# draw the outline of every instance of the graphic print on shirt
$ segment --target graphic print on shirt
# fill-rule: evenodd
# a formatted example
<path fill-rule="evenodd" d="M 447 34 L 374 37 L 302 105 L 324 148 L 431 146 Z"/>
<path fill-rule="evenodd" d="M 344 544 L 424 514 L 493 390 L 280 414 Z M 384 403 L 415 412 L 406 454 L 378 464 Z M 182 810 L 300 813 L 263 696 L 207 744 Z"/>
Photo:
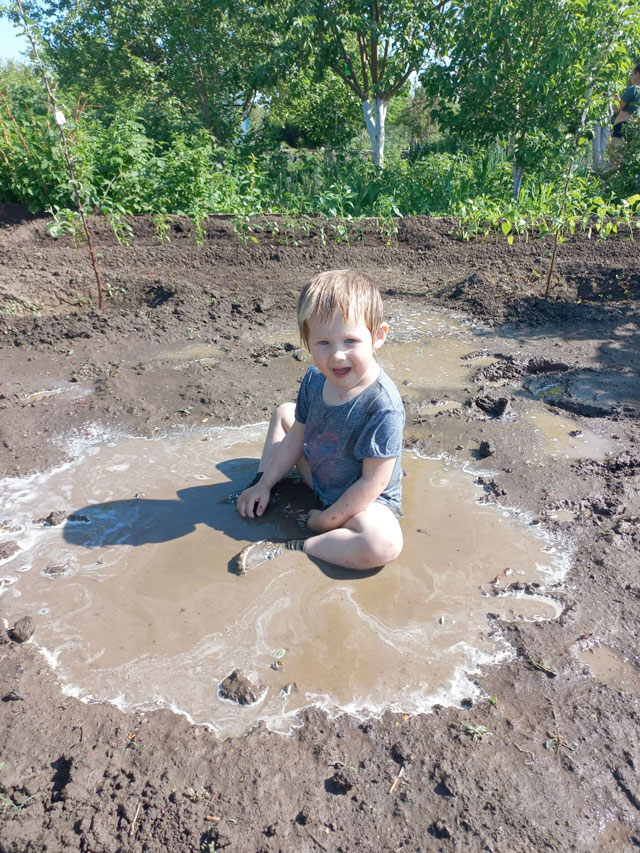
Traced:
<path fill-rule="evenodd" d="M 313 472 L 323 471 L 326 476 L 331 479 L 330 473 L 337 462 L 343 458 L 343 440 L 339 434 L 328 431 L 316 431 L 311 423 L 307 423 L 305 428 L 304 449 L 304 454 Z"/>

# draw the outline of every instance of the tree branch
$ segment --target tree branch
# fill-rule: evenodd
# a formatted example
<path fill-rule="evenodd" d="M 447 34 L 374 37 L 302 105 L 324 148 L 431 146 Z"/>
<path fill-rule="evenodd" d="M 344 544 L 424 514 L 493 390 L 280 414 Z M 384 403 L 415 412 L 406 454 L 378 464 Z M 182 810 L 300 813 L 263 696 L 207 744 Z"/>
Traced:
<path fill-rule="evenodd" d="M 363 88 L 367 93 L 369 90 L 369 83 L 367 71 L 367 56 L 364 36 L 360 32 L 357 36 L 362 71 L 363 81 Z M 374 82 L 373 71 L 372 69 L 372 82 Z"/>
<path fill-rule="evenodd" d="M 383 57 L 381 65 L 380 78 L 384 77 L 387 65 L 388 53 L 390 45 L 390 40 L 388 37 L 385 42 Z"/>
<path fill-rule="evenodd" d="M 387 100 L 397 94 L 409 77 L 414 70 L 413 66 L 409 66 L 407 70 L 397 82 L 387 90 L 386 97 Z"/>
<path fill-rule="evenodd" d="M 346 82 L 358 97 L 362 100 L 367 100 L 369 88 L 367 84 L 363 89 L 359 84 L 354 71 L 351 59 L 345 48 L 342 40 L 335 28 L 335 24 L 332 24 L 333 34 L 340 49 L 345 63 L 349 69 L 350 75 L 346 75 L 338 66 L 332 68 L 338 76 Z"/>

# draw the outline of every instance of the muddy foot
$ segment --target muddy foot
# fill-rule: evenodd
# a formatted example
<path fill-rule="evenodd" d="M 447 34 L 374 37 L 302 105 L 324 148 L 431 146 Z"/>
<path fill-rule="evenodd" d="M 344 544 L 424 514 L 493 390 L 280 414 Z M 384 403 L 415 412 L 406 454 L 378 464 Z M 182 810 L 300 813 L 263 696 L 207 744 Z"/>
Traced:
<path fill-rule="evenodd" d="M 268 540 L 262 540 L 245 546 L 236 558 L 235 567 L 238 575 L 243 575 L 248 571 L 282 554 L 285 549 L 284 543 L 279 543 Z"/>

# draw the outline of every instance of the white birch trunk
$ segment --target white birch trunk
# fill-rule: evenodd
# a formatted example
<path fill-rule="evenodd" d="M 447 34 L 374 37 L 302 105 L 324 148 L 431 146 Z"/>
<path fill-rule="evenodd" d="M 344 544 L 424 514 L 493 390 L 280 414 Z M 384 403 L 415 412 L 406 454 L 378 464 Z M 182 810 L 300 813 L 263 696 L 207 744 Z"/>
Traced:
<path fill-rule="evenodd" d="M 385 124 L 387 108 L 387 101 L 375 97 L 372 99 L 373 105 L 368 101 L 362 101 L 365 124 L 371 141 L 372 149 L 372 160 L 375 165 L 381 167 L 384 165 Z"/>
<path fill-rule="evenodd" d="M 524 171 L 523 167 L 517 166 L 514 162 L 512 171 L 513 177 L 513 198 L 517 201 L 519 197 L 523 178 Z"/>
<path fill-rule="evenodd" d="M 594 134 L 592 143 L 593 159 L 593 168 L 595 172 L 599 172 L 606 171 L 609 165 L 606 160 L 605 153 L 610 133 L 608 126 L 597 124 L 594 129 Z"/>

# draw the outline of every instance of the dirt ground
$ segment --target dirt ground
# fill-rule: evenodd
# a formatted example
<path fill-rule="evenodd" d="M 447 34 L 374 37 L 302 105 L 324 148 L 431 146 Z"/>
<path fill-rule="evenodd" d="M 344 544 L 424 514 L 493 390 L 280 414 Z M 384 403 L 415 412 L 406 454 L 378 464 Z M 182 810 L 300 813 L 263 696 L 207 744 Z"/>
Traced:
<path fill-rule="evenodd" d="M 163 244 L 145 219 L 133 222 L 133 244 L 120 246 L 103 222 L 93 224 L 106 295 L 105 311 L 96 311 L 95 279 L 85 250 L 47 236 L 45 218 L 29 219 L 17 208 L 0 205 L 0 477 L 42 471 L 64 458 L 63 438 L 117 427 L 123 434 L 150 435 L 202 424 L 240 424 L 262 420 L 277 402 L 293 398 L 302 372 L 295 348 L 260 342 L 291 326 L 299 287 L 317 270 L 350 266 L 365 270 L 379 282 L 387 305 L 453 310 L 519 337 L 521 353 L 498 352 L 491 367 L 477 372 L 464 409 L 421 417 L 416 399 L 407 400 L 408 442 L 435 454 L 489 441 L 496 475 L 485 484 L 488 499 L 527 510 L 549 529 L 562 524 L 574 546 L 573 567 L 555 593 L 566 605 L 558 620 L 509 623 L 487 617 L 517 652 L 511 662 L 489 668 L 476 680 L 488 698 L 415 716 L 389 714 L 371 721 L 306 711 L 303 726 L 286 738 L 258 727 L 242 738 L 225 740 L 166 711 L 127 716 L 108 704 L 84 704 L 63 695 L 35 644 L 0 636 L 0 851 L 361 851 L 566 851 L 625 850 L 640 847 L 640 578 L 640 446 L 639 245 L 621 234 L 602 242 L 579 236 L 562 245 L 550 300 L 541 297 L 551 251 L 550 242 L 460 241 L 446 220 L 404 219 L 391 246 L 371 226 L 347 244 L 323 244 L 318 234 L 287 241 L 265 229 L 243 244 L 225 218 L 210 219 L 202 248 L 193 243 L 188 222 L 177 219 Z M 547 403 L 607 436 L 617 449 L 606 461 L 555 458 L 532 464 L 516 418 L 507 431 L 498 414 L 477 404 L 488 396 L 510 398 L 530 377 L 547 374 L 597 383 L 607 392 L 592 401 L 564 392 Z M 627 690 L 609 686 L 578 658 L 578 652 L 603 646 L 627 657 L 635 673 Z M 168 346 L 217 344 L 219 361 L 170 364 L 160 356 Z M 1 598 L 0 613 L 11 627 L 16 622 L 19 599 Z M 60 383 L 77 384 L 79 395 L 35 393 Z M 556 521 L 553 509 L 572 510 L 573 520 Z M 484 385 L 489 379 L 505 380 L 499 394 Z M 548 357 L 540 358 L 540 343 L 549 339 Z"/>

